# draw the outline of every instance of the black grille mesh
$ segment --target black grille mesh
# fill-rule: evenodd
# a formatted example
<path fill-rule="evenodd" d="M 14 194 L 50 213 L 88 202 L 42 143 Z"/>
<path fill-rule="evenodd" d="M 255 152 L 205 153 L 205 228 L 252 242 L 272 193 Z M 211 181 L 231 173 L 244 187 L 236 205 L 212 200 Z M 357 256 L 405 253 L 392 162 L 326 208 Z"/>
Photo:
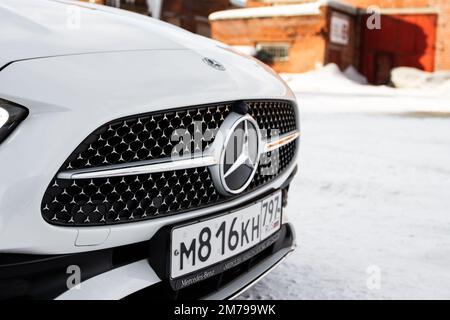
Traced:
<path fill-rule="evenodd" d="M 216 191 L 207 167 L 148 174 L 120 177 L 78 180 L 67 180 L 55 178 L 50 184 L 43 198 L 42 207 L 43 216 L 49 223 L 66 226 L 88 226 L 131 222 L 184 212 L 233 199 L 220 194 Z M 157 114 L 141 115 L 118 120 L 99 128 L 82 143 L 66 161 L 61 170 L 88 168 L 106 165 L 161 158 L 170 156 L 174 146 L 170 139 L 175 128 L 187 129 L 191 135 L 191 140 L 187 139 L 184 147 L 194 151 L 200 151 L 208 148 L 214 138 L 214 134 L 230 111 L 232 104 L 226 103 L 165 112 Z M 247 103 L 250 113 L 257 121 L 261 129 L 278 129 L 281 134 L 296 130 L 295 109 L 289 102 L 279 101 L 252 101 Z M 275 178 L 291 163 L 296 151 L 295 141 L 263 156 L 258 171 L 246 192 L 251 191 Z M 201 127 L 205 138 L 200 144 L 196 144 L 194 137 L 195 128 L 194 121 Z"/>
<path fill-rule="evenodd" d="M 66 162 L 64 166 L 65 170 L 76 169 L 81 169 L 115 164 L 119 164 L 170 157 L 175 151 L 174 145 L 180 143 L 180 149 L 196 153 L 206 149 L 213 140 L 216 132 L 225 118 L 230 112 L 231 104 L 217 105 L 152 114 L 129 117 L 115 121 L 98 129 L 80 145 Z M 172 135 L 176 129 L 188 130 L 189 134 L 188 138 L 175 142 L 171 140 Z M 195 138 L 196 129 L 200 130 L 204 133 L 201 141 Z"/>

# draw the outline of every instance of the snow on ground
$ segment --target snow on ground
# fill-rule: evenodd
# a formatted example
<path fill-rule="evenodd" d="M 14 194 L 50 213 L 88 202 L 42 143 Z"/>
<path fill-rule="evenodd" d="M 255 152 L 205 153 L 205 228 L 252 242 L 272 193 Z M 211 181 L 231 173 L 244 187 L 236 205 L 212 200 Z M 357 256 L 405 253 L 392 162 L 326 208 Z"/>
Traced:
<path fill-rule="evenodd" d="M 298 93 L 303 93 L 300 97 L 311 96 L 317 99 L 322 99 L 337 96 L 345 99 L 338 99 L 335 104 L 329 104 L 328 107 L 336 110 L 343 111 L 356 108 L 374 112 L 397 112 L 407 110 L 445 110 L 450 111 L 450 106 L 448 102 L 450 98 L 450 81 L 445 82 L 433 89 L 397 89 L 385 86 L 375 86 L 367 85 L 365 79 L 352 68 L 347 69 L 344 73 L 340 72 L 338 68 L 335 64 L 330 64 L 320 69 L 302 74 L 283 74 L 281 75 L 293 90 Z M 356 100 L 362 97 L 368 98 L 372 97 L 377 99 L 372 99 Z"/>
<path fill-rule="evenodd" d="M 450 299 L 450 98 L 444 94 L 424 92 L 397 93 L 390 88 L 369 87 L 346 81 L 339 82 L 331 77 L 318 76 L 317 80 L 323 84 L 314 90 L 300 92 L 303 87 L 293 86 L 298 93 L 301 116 L 302 133 L 299 162 L 299 174 L 292 184 L 287 211 L 296 228 L 299 247 L 288 259 L 258 284 L 242 295 L 241 299 L 414 299 L 425 298 Z M 368 279 L 376 280 L 376 270 L 380 271 L 380 289 L 366 286 Z M 296 75 L 297 82 L 306 82 L 310 87 L 316 85 Z M 332 81 L 342 90 L 329 86 Z M 313 72 L 304 78 L 317 77 Z"/>

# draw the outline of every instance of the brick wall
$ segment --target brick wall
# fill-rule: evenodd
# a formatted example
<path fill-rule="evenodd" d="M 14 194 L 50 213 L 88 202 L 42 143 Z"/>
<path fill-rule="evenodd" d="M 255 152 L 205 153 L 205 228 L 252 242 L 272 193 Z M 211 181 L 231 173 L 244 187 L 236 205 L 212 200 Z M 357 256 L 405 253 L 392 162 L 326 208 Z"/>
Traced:
<path fill-rule="evenodd" d="M 429 0 L 431 6 L 439 7 L 441 11 L 439 16 L 437 34 L 436 57 L 436 70 L 450 70 L 450 0 Z"/>
<path fill-rule="evenodd" d="M 316 63 L 324 63 L 326 46 L 323 32 L 326 27 L 326 20 L 323 14 L 319 16 L 303 16 L 301 20 L 297 17 L 283 17 L 265 18 L 222 20 L 212 21 L 212 37 L 226 43 L 231 45 L 252 46 L 256 47 L 258 43 L 283 42 L 290 44 L 288 61 L 283 61 L 273 62 L 272 67 L 279 72 L 303 72 L 314 69 Z"/>
<path fill-rule="evenodd" d="M 105 4 L 106 1 L 104 0 L 82 0 L 80 1 L 94 3 L 99 4 L 103 4 L 101 5 Z"/>
<path fill-rule="evenodd" d="M 297 73 L 312 70 L 319 64 L 325 64 L 331 62 L 338 64 L 343 69 L 352 64 L 356 67 L 358 63 L 356 33 L 356 17 L 328 7 L 323 7 L 320 15 L 282 17 L 257 18 L 247 19 L 217 20 L 211 21 L 212 29 L 212 37 L 218 40 L 231 45 L 256 47 L 258 43 L 266 44 L 271 43 L 289 43 L 289 57 L 287 61 L 276 61 L 269 63 L 273 69 L 279 72 Z M 333 11 L 348 16 L 350 23 L 349 33 L 350 37 L 348 45 L 333 44 L 328 41 L 330 30 L 330 18 Z"/>
<path fill-rule="evenodd" d="M 247 0 L 246 5 L 248 7 L 255 7 L 264 6 L 269 5 L 261 1 L 255 0 Z"/>
<path fill-rule="evenodd" d="M 344 0 L 345 2 L 350 3 L 356 6 L 362 7 L 366 7 L 374 5 L 384 8 L 394 8 L 417 7 L 427 7 L 430 0 Z"/>

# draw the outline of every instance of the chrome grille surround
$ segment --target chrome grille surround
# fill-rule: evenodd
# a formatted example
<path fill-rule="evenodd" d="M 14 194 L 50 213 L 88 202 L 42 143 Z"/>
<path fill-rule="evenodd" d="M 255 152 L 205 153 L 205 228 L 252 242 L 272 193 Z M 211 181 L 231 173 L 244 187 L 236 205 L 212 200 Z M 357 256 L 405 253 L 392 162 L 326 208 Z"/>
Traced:
<path fill-rule="evenodd" d="M 202 131 L 212 139 L 201 140 L 201 145 L 196 143 L 194 139 L 190 140 L 191 148 L 194 152 L 207 151 L 214 139 L 214 134 L 231 110 L 233 102 L 185 108 L 128 117 L 111 122 L 101 127 L 88 137 L 68 158 L 50 184 L 44 196 L 41 208 L 44 219 L 49 223 L 62 226 L 88 226 L 107 225 L 145 220 L 184 212 L 224 202 L 240 196 L 227 197 L 219 194 L 215 188 L 206 164 L 199 162 L 197 167 L 161 171 L 168 162 L 164 162 L 173 150 L 173 145 L 167 137 L 171 136 L 175 128 L 187 129 L 193 138 L 194 130 L 193 121 L 200 121 Z M 249 109 L 249 114 L 253 116 L 261 129 L 275 128 L 279 130 L 282 137 L 297 131 L 295 105 L 287 101 L 245 101 Z M 290 165 L 295 156 L 297 145 L 297 135 L 279 147 L 268 148 L 260 163 L 260 168 L 244 194 L 249 192 L 273 180 Z M 157 162 L 163 162 L 159 172 L 130 174 L 110 177 L 77 178 L 63 175 L 75 170 L 93 171 L 119 166 L 132 166 Z"/>

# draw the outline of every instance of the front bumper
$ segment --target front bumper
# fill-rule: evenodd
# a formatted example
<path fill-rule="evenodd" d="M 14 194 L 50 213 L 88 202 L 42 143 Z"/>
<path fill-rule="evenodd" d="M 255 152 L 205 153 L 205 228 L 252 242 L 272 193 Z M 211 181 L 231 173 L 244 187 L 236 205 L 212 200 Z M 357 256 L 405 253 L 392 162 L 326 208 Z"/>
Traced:
<path fill-rule="evenodd" d="M 148 249 L 148 242 L 141 243 L 128 246 L 85 253 L 59 256 L 46 256 L 12 255 L 1 258 L 0 273 L 0 299 L 61 299 L 65 300 L 80 299 L 172 299 L 231 299 L 254 284 L 263 277 L 282 261 L 295 247 L 295 234 L 292 225 L 284 224 L 279 232 L 280 236 L 277 241 L 253 258 L 223 273 L 178 291 L 172 291 L 169 283 L 160 279 L 150 265 L 147 257 Z M 77 278 L 76 271 L 80 272 L 80 283 L 71 281 Z"/>

